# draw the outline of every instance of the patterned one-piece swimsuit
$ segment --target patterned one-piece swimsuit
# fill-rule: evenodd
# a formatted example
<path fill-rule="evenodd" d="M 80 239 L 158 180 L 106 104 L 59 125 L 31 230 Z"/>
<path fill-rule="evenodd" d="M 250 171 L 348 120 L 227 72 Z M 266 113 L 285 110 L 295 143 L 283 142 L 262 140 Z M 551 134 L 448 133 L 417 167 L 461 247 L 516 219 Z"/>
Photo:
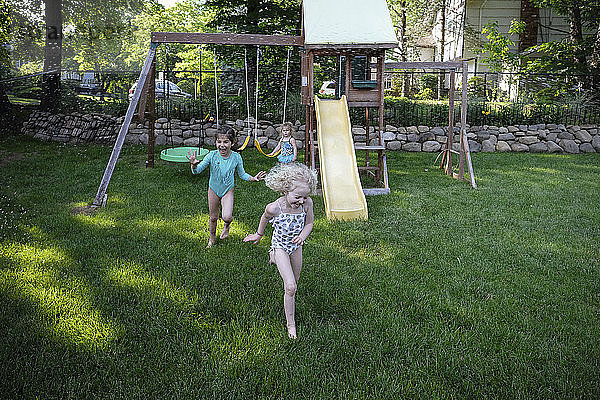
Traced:
<path fill-rule="evenodd" d="M 278 156 L 278 161 L 282 163 L 289 163 L 293 161 L 293 147 L 289 140 L 285 141 L 282 140 L 281 145 L 281 152 Z"/>
<path fill-rule="evenodd" d="M 292 239 L 300 234 L 304 227 L 306 214 L 306 213 L 303 207 L 301 213 L 283 213 L 281 205 L 278 200 L 278 204 L 280 209 L 280 214 L 274 217 L 270 221 L 273 225 L 273 232 L 271 244 L 271 250 L 277 248 L 281 248 L 289 254 L 291 254 L 301 246 L 292 241 Z"/>

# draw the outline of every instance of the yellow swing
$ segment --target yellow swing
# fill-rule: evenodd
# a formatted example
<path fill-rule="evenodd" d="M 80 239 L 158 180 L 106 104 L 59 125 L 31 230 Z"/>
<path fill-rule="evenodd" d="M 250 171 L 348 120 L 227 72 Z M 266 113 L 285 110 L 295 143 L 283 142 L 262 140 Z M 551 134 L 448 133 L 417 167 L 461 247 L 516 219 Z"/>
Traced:
<path fill-rule="evenodd" d="M 270 157 L 275 157 L 281 152 L 281 148 L 275 154 L 268 154 L 262 149 L 257 137 L 258 125 L 258 104 L 259 74 L 259 59 L 260 49 L 257 45 L 256 78 L 255 103 L 254 136 L 254 144 L 258 151 L 265 156 Z M 248 134 L 242 146 L 238 150 L 240 151 L 245 149 L 249 143 L 251 135 L 250 122 L 248 83 L 247 49 L 244 49 L 245 53 L 245 60 L 246 88 L 247 117 L 248 125 Z M 288 47 L 286 66 L 286 76 L 284 93 L 283 119 L 282 123 L 285 123 L 286 115 L 287 95 L 288 87 L 289 69 L 290 55 L 291 51 Z"/>

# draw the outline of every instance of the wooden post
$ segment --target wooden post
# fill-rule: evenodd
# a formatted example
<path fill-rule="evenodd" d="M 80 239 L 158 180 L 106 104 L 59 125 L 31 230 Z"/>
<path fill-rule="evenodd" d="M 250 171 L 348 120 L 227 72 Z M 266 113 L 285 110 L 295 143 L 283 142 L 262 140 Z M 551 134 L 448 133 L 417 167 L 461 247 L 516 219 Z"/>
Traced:
<path fill-rule="evenodd" d="M 138 106 L 138 122 L 143 123 L 145 119 L 146 115 L 148 95 L 149 85 L 149 81 L 148 77 L 150 76 L 150 72 L 145 82 L 141 83 L 138 80 L 138 85 L 143 83 L 143 88 Z"/>
<path fill-rule="evenodd" d="M 465 142 L 467 141 L 466 132 L 467 106 L 467 85 L 468 63 L 463 61 L 462 72 L 462 80 L 461 103 L 461 119 L 460 140 L 459 163 L 459 175 L 458 179 L 464 180 L 464 172 L 465 150 Z"/>
<path fill-rule="evenodd" d="M 383 52 L 377 56 L 377 77 L 379 97 L 379 108 L 378 112 L 379 120 L 379 138 L 378 142 L 380 146 L 384 146 L 383 136 L 384 124 L 384 81 L 383 83 L 384 75 L 383 73 L 384 67 L 385 52 Z M 384 167 L 385 149 L 378 152 L 378 174 L 377 178 L 379 182 L 382 180 L 382 175 L 386 174 L 383 170 Z M 384 187 L 387 188 L 387 179 L 384 179 Z"/>
<path fill-rule="evenodd" d="M 464 118 L 464 127 L 463 131 L 464 139 L 464 148 L 468 170 L 469 171 L 470 181 L 473 188 L 476 189 L 477 185 L 475 181 L 474 173 L 472 164 L 468 140 L 466 136 L 466 130 L 467 108 L 467 87 L 468 83 L 467 78 L 463 77 L 463 107 L 464 108 L 462 118 Z M 463 69 L 465 76 L 468 71 L 468 64 L 465 60 L 463 63 Z"/>
<path fill-rule="evenodd" d="M 316 169 L 315 148 L 314 144 L 315 138 L 316 127 L 314 126 L 316 122 L 314 116 L 315 116 L 314 95 L 314 55 L 312 51 L 309 51 L 307 60 L 308 66 L 307 73 L 308 71 L 308 80 L 309 106 L 309 120 L 306 122 L 309 127 L 309 131 L 310 137 L 309 136 L 310 147 L 311 167 Z"/>
<path fill-rule="evenodd" d="M 156 121 L 155 110 L 155 75 L 156 61 L 157 60 L 153 59 L 149 73 L 149 74 L 146 80 L 149 84 L 147 93 L 148 97 L 148 116 L 149 124 L 148 147 L 148 156 L 147 160 L 146 167 L 150 168 L 154 168 L 154 160 L 155 138 L 155 125 Z"/>
<path fill-rule="evenodd" d="M 135 90 L 127 111 L 126 115 L 117 137 L 108 163 L 105 170 L 103 177 L 92 205 L 98 207 L 105 204 L 106 191 L 120 153 L 126 135 L 134 113 L 139 101 L 143 88 L 143 84 L 138 84 Z M 155 57 L 156 49 L 158 45 L 157 43 L 151 43 L 150 49 L 145 60 L 142 70 L 139 77 L 138 82 L 144 82 L 149 72 L 152 62 Z"/>
<path fill-rule="evenodd" d="M 366 146 L 368 147 L 370 144 L 370 129 L 369 112 L 369 108 L 365 106 L 365 119 L 366 139 Z M 365 166 L 369 166 L 370 164 L 369 154 L 370 155 L 368 148 L 365 151 Z"/>
<path fill-rule="evenodd" d="M 315 108 L 314 101 L 309 107 L 309 121 L 307 122 L 309 125 L 310 133 L 309 142 L 310 140 L 311 167 L 315 169 L 317 168 L 316 163 L 315 151 L 315 147 L 314 142 L 315 144 L 316 137 L 315 132 L 316 134 Z"/>
<path fill-rule="evenodd" d="M 451 69 L 450 72 L 449 95 L 449 121 L 448 132 L 447 149 L 447 153 L 446 174 L 452 176 L 452 158 L 453 137 L 454 127 L 454 96 L 455 74 L 455 69 Z"/>

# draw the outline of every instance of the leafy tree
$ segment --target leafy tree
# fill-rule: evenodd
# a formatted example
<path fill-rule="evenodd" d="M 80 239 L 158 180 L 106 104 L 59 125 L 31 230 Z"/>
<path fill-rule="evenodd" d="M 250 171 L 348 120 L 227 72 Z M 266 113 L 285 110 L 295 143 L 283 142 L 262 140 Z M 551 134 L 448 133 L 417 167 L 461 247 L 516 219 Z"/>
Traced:
<path fill-rule="evenodd" d="M 10 75 L 10 55 L 11 47 L 9 41 L 9 36 L 11 20 L 8 12 L 8 8 L 6 5 L 4 0 L 0 0 L 0 80 L 8 78 Z M 4 84 L 0 83 L 0 113 L 5 114 L 11 106 L 4 88 Z"/>
<path fill-rule="evenodd" d="M 569 37 L 570 41 L 569 46 L 565 46 L 541 48 L 540 50 L 568 51 L 570 57 L 573 61 L 572 68 L 576 73 L 589 73 L 589 67 L 595 63 L 588 64 L 587 56 L 595 54 L 593 50 L 595 46 L 600 46 L 598 30 L 600 30 L 600 4 L 596 1 L 570 0 L 529 0 L 539 7 L 549 7 L 561 15 L 567 16 L 569 23 Z M 583 32 L 585 28 L 596 30 L 596 35 L 585 38 Z"/>
<path fill-rule="evenodd" d="M 301 35 L 301 0 L 207 0 L 204 6 L 209 14 L 208 27 L 217 32 L 266 34 Z M 260 56 L 260 70 L 264 72 L 268 70 L 275 71 L 280 71 L 285 68 L 287 57 L 287 49 L 281 46 L 271 46 L 267 48 L 262 48 Z M 242 68 L 244 64 L 244 48 L 240 46 L 215 46 L 218 59 L 221 64 Z M 250 90 L 254 87 L 256 72 L 256 46 L 246 46 Z M 290 63 L 290 70 L 299 70 L 299 57 L 292 57 Z M 269 86 L 265 90 L 282 91 L 278 84 Z M 262 81 L 267 85 L 271 80 L 267 79 Z"/>
<path fill-rule="evenodd" d="M 430 35 L 435 24 L 438 14 L 445 5 L 448 0 L 387 0 L 388 6 L 392 20 L 396 29 L 401 51 L 400 60 L 405 62 L 409 57 L 409 49 L 415 49 L 416 41 L 424 36 Z"/>
<path fill-rule="evenodd" d="M 488 54 L 484 60 L 493 70 L 500 71 L 507 65 L 518 72 L 527 73 L 564 73 L 578 77 L 583 85 L 588 88 L 600 88 L 597 76 L 600 72 L 600 4 L 596 2 L 586 2 L 578 0 L 528 0 L 537 7 L 549 7 L 560 15 L 564 15 L 569 20 L 569 31 L 563 40 L 544 43 L 530 47 L 523 52 L 518 54 L 509 51 L 508 47 L 515 44 L 504 35 L 498 32 L 497 25 L 489 24 L 483 30 L 487 34 L 487 42 L 483 44 L 480 50 Z M 526 27 L 525 22 L 513 21 L 509 34 L 522 33 Z M 596 31 L 593 35 L 584 35 L 584 29 Z M 595 80 L 585 79 L 591 75 L 596 76 Z M 536 57 L 527 57 L 532 53 L 536 53 Z M 544 27 L 549 29 L 553 27 Z"/>
<path fill-rule="evenodd" d="M 25 23 L 25 31 L 34 31 L 37 35 L 40 20 L 44 20 L 41 31 L 45 38 L 44 51 L 44 71 L 59 71 L 56 73 L 44 75 L 42 102 L 42 108 L 56 109 L 60 102 L 60 71 L 62 64 L 62 51 L 64 32 L 70 34 L 72 38 L 86 37 L 94 51 L 88 51 L 88 55 L 95 54 L 106 54 L 111 43 L 110 39 L 104 45 L 94 43 L 96 38 L 91 35 L 87 36 L 83 33 L 103 32 L 97 39 L 108 40 L 108 28 L 118 26 L 129 19 L 142 4 L 142 0 L 101 0 L 97 1 L 81 0 L 44 0 L 42 5 L 42 0 L 8 0 L 11 13 L 21 18 L 15 18 L 19 22 Z M 46 17 L 40 18 L 40 12 L 43 8 Z M 34 40 L 32 44 L 38 41 Z M 111 56 L 110 52 L 107 57 Z"/>
<path fill-rule="evenodd" d="M 512 70 L 518 70 L 523 60 L 522 55 L 511 50 L 516 44 L 509 36 L 515 34 L 520 34 L 524 29 L 524 23 L 519 21 L 513 20 L 508 32 L 509 37 L 499 32 L 498 22 L 494 21 L 489 23 L 482 29 L 482 33 L 486 35 L 487 42 L 484 42 L 478 52 L 484 54 L 482 61 L 489 66 L 492 71 L 496 72 L 500 72 L 507 69 Z"/>

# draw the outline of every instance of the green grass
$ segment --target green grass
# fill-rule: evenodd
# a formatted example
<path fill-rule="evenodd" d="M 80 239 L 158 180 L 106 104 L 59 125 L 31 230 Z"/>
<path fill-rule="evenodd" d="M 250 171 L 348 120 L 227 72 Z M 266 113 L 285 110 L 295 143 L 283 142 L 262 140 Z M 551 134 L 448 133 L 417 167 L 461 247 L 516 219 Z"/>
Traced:
<path fill-rule="evenodd" d="M 9 100 L 12 104 L 17 105 L 37 105 L 41 104 L 39 99 L 25 98 L 12 95 L 8 95 Z"/>
<path fill-rule="evenodd" d="M 0 138 L 0 398 L 178 398 L 441 398 L 523 398 L 600 398 L 600 250 L 600 155 L 473 154 L 478 190 L 446 177 L 432 165 L 436 155 L 389 152 L 391 195 L 368 198 L 370 219 L 366 222 L 332 222 L 325 220 L 322 199 L 315 197 L 316 226 L 305 248 L 303 269 L 297 296 L 298 341 L 287 340 L 282 305 L 282 283 L 275 268 L 267 264 L 268 234 L 258 247 L 241 243 L 244 236 L 254 231 L 265 204 L 277 196 L 262 184 L 237 182 L 232 237 L 207 251 L 207 174 L 192 176 L 187 165 L 158 163 L 155 169 L 144 169 L 145 148 L 125 147 L 108 190 L 109 204 L 94 215 L 71 215 L 72 208 L 92 202 L 110 153 L 110 148 L 39 143 L 23 137 Z M 243 152 L 246 168 L 251 174 L 269 167 L 272 161 L 251 150 Z"/>

